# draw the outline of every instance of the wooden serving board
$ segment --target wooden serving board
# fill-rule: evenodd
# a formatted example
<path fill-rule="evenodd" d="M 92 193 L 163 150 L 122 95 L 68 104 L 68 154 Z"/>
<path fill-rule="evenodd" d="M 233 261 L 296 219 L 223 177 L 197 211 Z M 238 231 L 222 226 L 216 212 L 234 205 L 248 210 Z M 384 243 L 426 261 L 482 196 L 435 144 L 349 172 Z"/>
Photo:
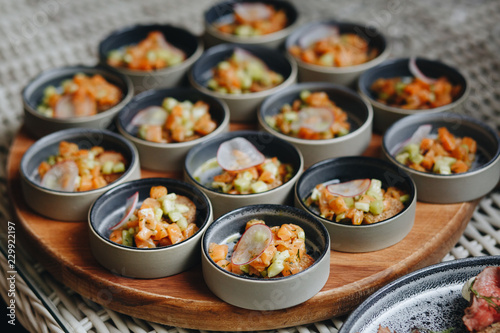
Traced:
<path fill-rule="evenodd" d="M 13 142 L 8 161 L 8 188 L 19 223 L 17 229 L 20 246 L 26 247 L 33 256 L 60 282 L 87 298 L 113 310 L 149 321 L 180 327 L 194 329 L 236 331 L 274 329 L 311 323 L 348 313 L 379 288 L 397 278 L 417 269 L 439 262 L 454 246 L 463 232 L 479 200 L 456 204 L 444 205 L 417 203 L 415 224 L 408 236 L 396 245 L 376 252 L 354 254 L 331 251 L 330 276 L 325 286 L 316 296 L 302 304 L 288 309 L 271 311 L 251 311 L 232 306 L 222 301 L 212 294 L 204 283 L 200 265 L 180 274 L 165 278 L 148 280 L 125 278 L 111 273 L 98 264 L 90 252 L 87 227 L 87 222 L 60 222 L 47 219 L 36 214 L 27 207 L 21 194 L 19 167 L 22 155 L 33 142 L 22 129 Z M 379 156 L 381 137 L 375 134 L 365 156 Z M 166 174 L 143 171 L 143 178 L 162 176 L 180 178 L 181 174 Z M 242 128 L 231 124 L 231 130 Z"/>

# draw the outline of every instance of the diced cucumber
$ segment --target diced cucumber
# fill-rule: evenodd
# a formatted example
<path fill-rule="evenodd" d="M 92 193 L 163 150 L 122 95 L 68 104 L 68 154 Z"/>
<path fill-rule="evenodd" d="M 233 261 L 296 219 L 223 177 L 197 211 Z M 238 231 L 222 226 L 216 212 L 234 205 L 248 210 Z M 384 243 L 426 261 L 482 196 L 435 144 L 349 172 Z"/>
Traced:
<path fill-rule="evenodd" d="M 275 129 L 277 128 L 276 125 L 276 118 L 272 116 L 266 116 L 265 119 L 266 123 L 271 127 Z"/>
<path fill-rule="evenodd" d="M 262 166 L 263 170 L 265 170 L 271 173 L 276 176 L 277 175 L 279 170 L 278 171 L 278 166 L 271 161 L 269 161 Z"/>
<path fill-rule="evenodd" d="M 161 221 L 162 215 L 163 217 L 163 212 L 162 208 L 155 208 L 154 214 L 155 212 L 155 218 L 157 221 Z"/>
<path fill-rule="evenodd" d="M 189 211 L 189 207 L 187 205 L 181 204 L 175 204 L 175 208 L 178 212 L 182 213 L 182 214 L 187 212 Z"/>
<path fill-rule="evenodd" d="M 370 208 L 370 203 L 368 202 L 355 202 L 354 206 L 355 208 L 364 212 L 369 212 Z"/>
<path fill-rule="evenodd" d="M 117 173 L 124 172 L 125 170 L 125 166 L 123 162 L 118 162 L 114 164 L 112 171 L 113 173 Z"/>
<path fill-rule="evenodd" d="M 344 211 L 343 213 L 337 214 L 336 217 L 336 222 L 339 222 L 344 219 L 346 214 L 345 213 Z"/>
<path fill-rule="evenodd" d="M 316 201 L 318 201 L 319 200 L 321 196 L 321 192 L 316 188 L 314 188 L 311 195 L 311 200 Z"/>
<path fill-rule="evenodd" d="M 250 62 L 249 64 L 248 62 L 246 69 L 246 73 L 254 80 L 262 80 L 266 74 L 265 70 L 260 63 L 256 62 Z"/>
<path fill-rule="evenodd" d="M 218 65 L 218 69 L 221 70 L 227 70 L 231 68 L 231 66 L 229 62 L 225 61 L 221 61 Z"/>
<path fill-rule="evenodd" d="M 133 233 L 129 233 L 129 231 L 127 230 L 122 230 L 122 245 L 129 246 L 134 246 Z"/>
<path fill-rule="evenodd" d="M 404 150 L 409 153 L 410 156 L 412 156 L 420 153 L 418 144 L 412 143 L 405 146 Z"/>
<path fill-rule="evenodd" d="M 174 98 L 168 97 L 163 100 L 162 107 L 168 111 L 172 111 L 172 110 L 179 102 Z"/>
<path fill-rule="evenodd" d="M 183 218 L 183 215 L 179 212 L 174 210 L 174 211 L 168 213 L 168 215 L 169 219 L 173 222 L 176 222 L 182 218 Z"/>
<path fill-rule="evenodd" d="M 246 37 L 253 36 L 254 34 L 254 29 L 249 25 L 239 25 L 234 31 L 235 35 L 241 36 L 242 37 Z"/>
<path fill-rule="evenodd" d="M 376 179 L 371 179 L 370 187 L 369 188 L 366 193 L 377 200 L 381 200 L 383 199 L 382 188 L 382 183 L 380 180 Z"/>
<path fill-rule="evenodd" d="M 164 213 L 164 214 L 168 214 L 171 212 L 175 211 L 175 206 L 176 206 L 174 201 L 170 200 L 163 200 L 162 203 L 162 209 Z"/>
<path fill-rule="evenodd" d="M 401 195 L 399 199 L 400 201 L 404 203 L 408 201 L 410 198 L 409 194 L 403 194 L 405 195 Z"/>
<path fill-rule="evenodd" d="M 111 174 L 113 172 L 113 168 L 114 164 L 112 161 L 107 161 L 102 165 L 101 170 L 101 172 L 106 175 Z"/>
<path fill-rule="evenodd" d="M 298 113 L 294 111 L 289 111 L 291 112 L 287 112 L 283 113 L 284 120 L 288 122 L 294 122 L 298 120 Z"/>
<path fill-rule="evenodd" d="M 374 215 L 378 215 L 382 213 L 384 209 L 384 204 L 382 200 L 376 200 L 369 203 L 369 211 Z"/>
<path fill-rule="evenodd" d="M 300 99 L 305 102 L 307 98 L 311 95 L 311 92 L 308 90 L 304 90 L 302 91 L 301 91 L 300 95 Z"/>
<path fill-rule="evenodd" d="M 409 155 L 410 156 L 408 152 L 404 152 L 399 154 L 395 157 L 398 162 L 402 164 L 406 164 L 409 159 Z"/>
<path fill-rule="evenodd" d="M 215 79 L 211 79 L 207 82 L 207 86 L 209 89 L 216 90 L 217 90 L 219 86 L 218 85 L 217 81 Z"/>
<path fill-rule="evenodd" d="M 424 159 L 424 156 L 422 154 L 418 153 L 419 154 L 412 155 L 411 154 L 409 158 L 410 160 L 410 161 L 416 164 L 420 164 Z"/>
<path fill-rule="evenodd" d="M 334 55 L 330 53 L 324 53 L 319 59 L 319 63 L 324 66 L 333 66 L 334 64 Z"/>
<path fill-rule="evenodd" d="M 274 256 L 272 260 L 272 264 L 268 267 L 268 277 L 273 277 L 277 275 L 283 271 L 284 267 L 284 261 L 290 256 L 289 251 L 286 250 L 282 251 L 277 251 Z"/>
<path fill-rule="evenodd" d="M 346 202 L 347 207 L 351 208 L 354 207 L 354 199 L 351 197 L 343 197 L 345 204 Z"/>
<path fill-rule="evenodd" d="M 183 231 L 187 228 L 188 224 L 188 223 L 186 219 L 182 214 L 181 216 L 176 222 L 176 223 L 182 232 Z"/>
<path fill-rule="evenodd" d="M 261 181 L 258 181 L 254 183 L 250 186 L 251 191 L 254 193 L 259 193 L 264 192 L 268 190 L 268 186 L 265 182 Z"/>

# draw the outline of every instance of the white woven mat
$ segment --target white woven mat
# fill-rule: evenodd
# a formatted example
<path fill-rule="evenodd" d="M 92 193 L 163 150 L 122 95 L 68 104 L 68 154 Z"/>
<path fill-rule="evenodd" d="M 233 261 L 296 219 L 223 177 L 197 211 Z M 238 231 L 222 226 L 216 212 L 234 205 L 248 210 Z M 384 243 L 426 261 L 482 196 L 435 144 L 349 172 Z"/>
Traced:
<path fill-rule="evenodd" d="M 6 161 L 10 144 L 22 121 L 21 88 L 35 75 L 42 70 L 65 65 L 97 63 L 97 43 L 112 30 L 135 23 L 168 23 L 184 27 L 199 35 L 203 31 L 202 14 L 214 1 L 204 0 L 164 1 L 84 0 L 77 1 L 61 0 L 0 0 L 0 218 L 2 222 L 0 267 L 3 277 L 9 271 L 5 254 L 5 226 L 7 221 L 13 221 L 6 189 Z M 461 69 L 471 82 L 472 90 L 464 113 L 485 121 L 500 131 L 500 17 L 500 1 L 413 0 L 340 0 L 294 0 L 303 22 L 321 18 L 333 18 L 367 23 L 385 32 L 393 42 L 392 57 L 418 55 L 438 59 Z M 17 244 L 16 257 L 19 266 L 16 283 L 17 303 L 16 320 L 31 332 L 185 332 L 188 330 L 154 324 L 113 312 L 84 298 L 58 283 L 38 264 L 22 251 L 22 244 Z M 475 256 L 500 254 L 500 192 L 496 190 L 481 201 L 459 242 L 443 260 Z M 337 332 L 343 321 L 334 318 L 325 322 L 279 330 L 277 332 Z M 6 278 L 1 278 L 0 294 L 8 302 Z"/>

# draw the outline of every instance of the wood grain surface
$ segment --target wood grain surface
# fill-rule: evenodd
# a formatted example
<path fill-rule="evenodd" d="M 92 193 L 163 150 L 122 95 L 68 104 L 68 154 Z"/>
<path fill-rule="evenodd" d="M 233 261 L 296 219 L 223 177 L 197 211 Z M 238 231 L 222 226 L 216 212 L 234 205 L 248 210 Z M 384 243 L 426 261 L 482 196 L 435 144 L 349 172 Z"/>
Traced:
<path fill-rule="evenodd" d="M 260 330 L 295 326 L 319 321 L 350 312 L 368 296 L 387 283 L 414 270 L 439 262 L 456 243 L 463 232 L 479 200 L 457 204 L 441 205 L 418 202 L 414 227 L 406 238 L 394 246 L 375 252 L 354 254 L 331 251 L 330 276 L 325 286 L 316 296 L 304 303 L 288 309 L 271 311 L 251 311 L 234 307 L 220 300 L 209 291 L 203 280 L 200 264 L 186 272 L 166 278 L 148 280 L 125 278 L 109 272 L 97 263 L 90 251 L 86 222 L 57 222 L 39 216 L 27 207 L 21 194 L 19 166 L 22 155 L 33 142 L 22 129 L 13 142 L 8 161 L 8 189 L 18 220 L 18 244 L 28 249 L 29 253 L 45 267 L 58 281 L 91 300 L 111 309 L 125 314 L 150 321 L 174 326 L 194 329 L 231 331 Z M 375 134 L 365 156 L 379 156 L 381 137 Z M 143 170 L 143 178 L 161 176 L 180 178 L 181 174 L 165 174 Z M 247 127 L 231 125 L 232 130 Z"/>

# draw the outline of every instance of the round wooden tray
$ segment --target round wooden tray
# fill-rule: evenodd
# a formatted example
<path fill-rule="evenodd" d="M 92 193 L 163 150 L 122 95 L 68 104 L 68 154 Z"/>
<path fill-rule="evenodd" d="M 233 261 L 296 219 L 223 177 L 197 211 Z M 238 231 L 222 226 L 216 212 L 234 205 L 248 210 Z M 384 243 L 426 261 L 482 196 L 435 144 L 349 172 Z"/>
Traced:
<path fill-rule="evenodd" d="M 354 254 L 331 251 L 330 277 L 321 291 L 307 302 L 288 309 L 271 311 L 250 311 L 232 306 L 222 301 L 212 294 L 204 283 L 200 265 L 186 272 L 166 278 L 147 280 L 126 278 L 111 273 L 98 264 L 89 251 L 87 222 L 57 222 L 37 215 L 26 206 L 20 188 L 19 166 L 22 155 L 33 142 L 22 129 L 15 138 L 9 155 L 8 166 L 8 190 L 19 221 L 18 234 L 19 244 L 27 248 L 32 256 L 41 263 L 60 282 L 87 298 L 113 310 L 141 319 L 179 327 L 206 330 L 240 331 L 274 329 L 312 323 L 350 312 L 374 291 L 391 281 L 412 271 L 439 262 L 454 246 L 463 232 L 479 200 L 456 204 L 444 205 L 417 203 L 415 224 L 409 235 L 399 243 L 389 248 L 375 252 Z M 379 156 L 381 137 L 375 134 L 365 156 Z M 181 174 L 163 174 L 143 170 L 142 178 L 162 176 L 180 179 Z M 240 127 L 231 124 L 232 131 Z"/>

